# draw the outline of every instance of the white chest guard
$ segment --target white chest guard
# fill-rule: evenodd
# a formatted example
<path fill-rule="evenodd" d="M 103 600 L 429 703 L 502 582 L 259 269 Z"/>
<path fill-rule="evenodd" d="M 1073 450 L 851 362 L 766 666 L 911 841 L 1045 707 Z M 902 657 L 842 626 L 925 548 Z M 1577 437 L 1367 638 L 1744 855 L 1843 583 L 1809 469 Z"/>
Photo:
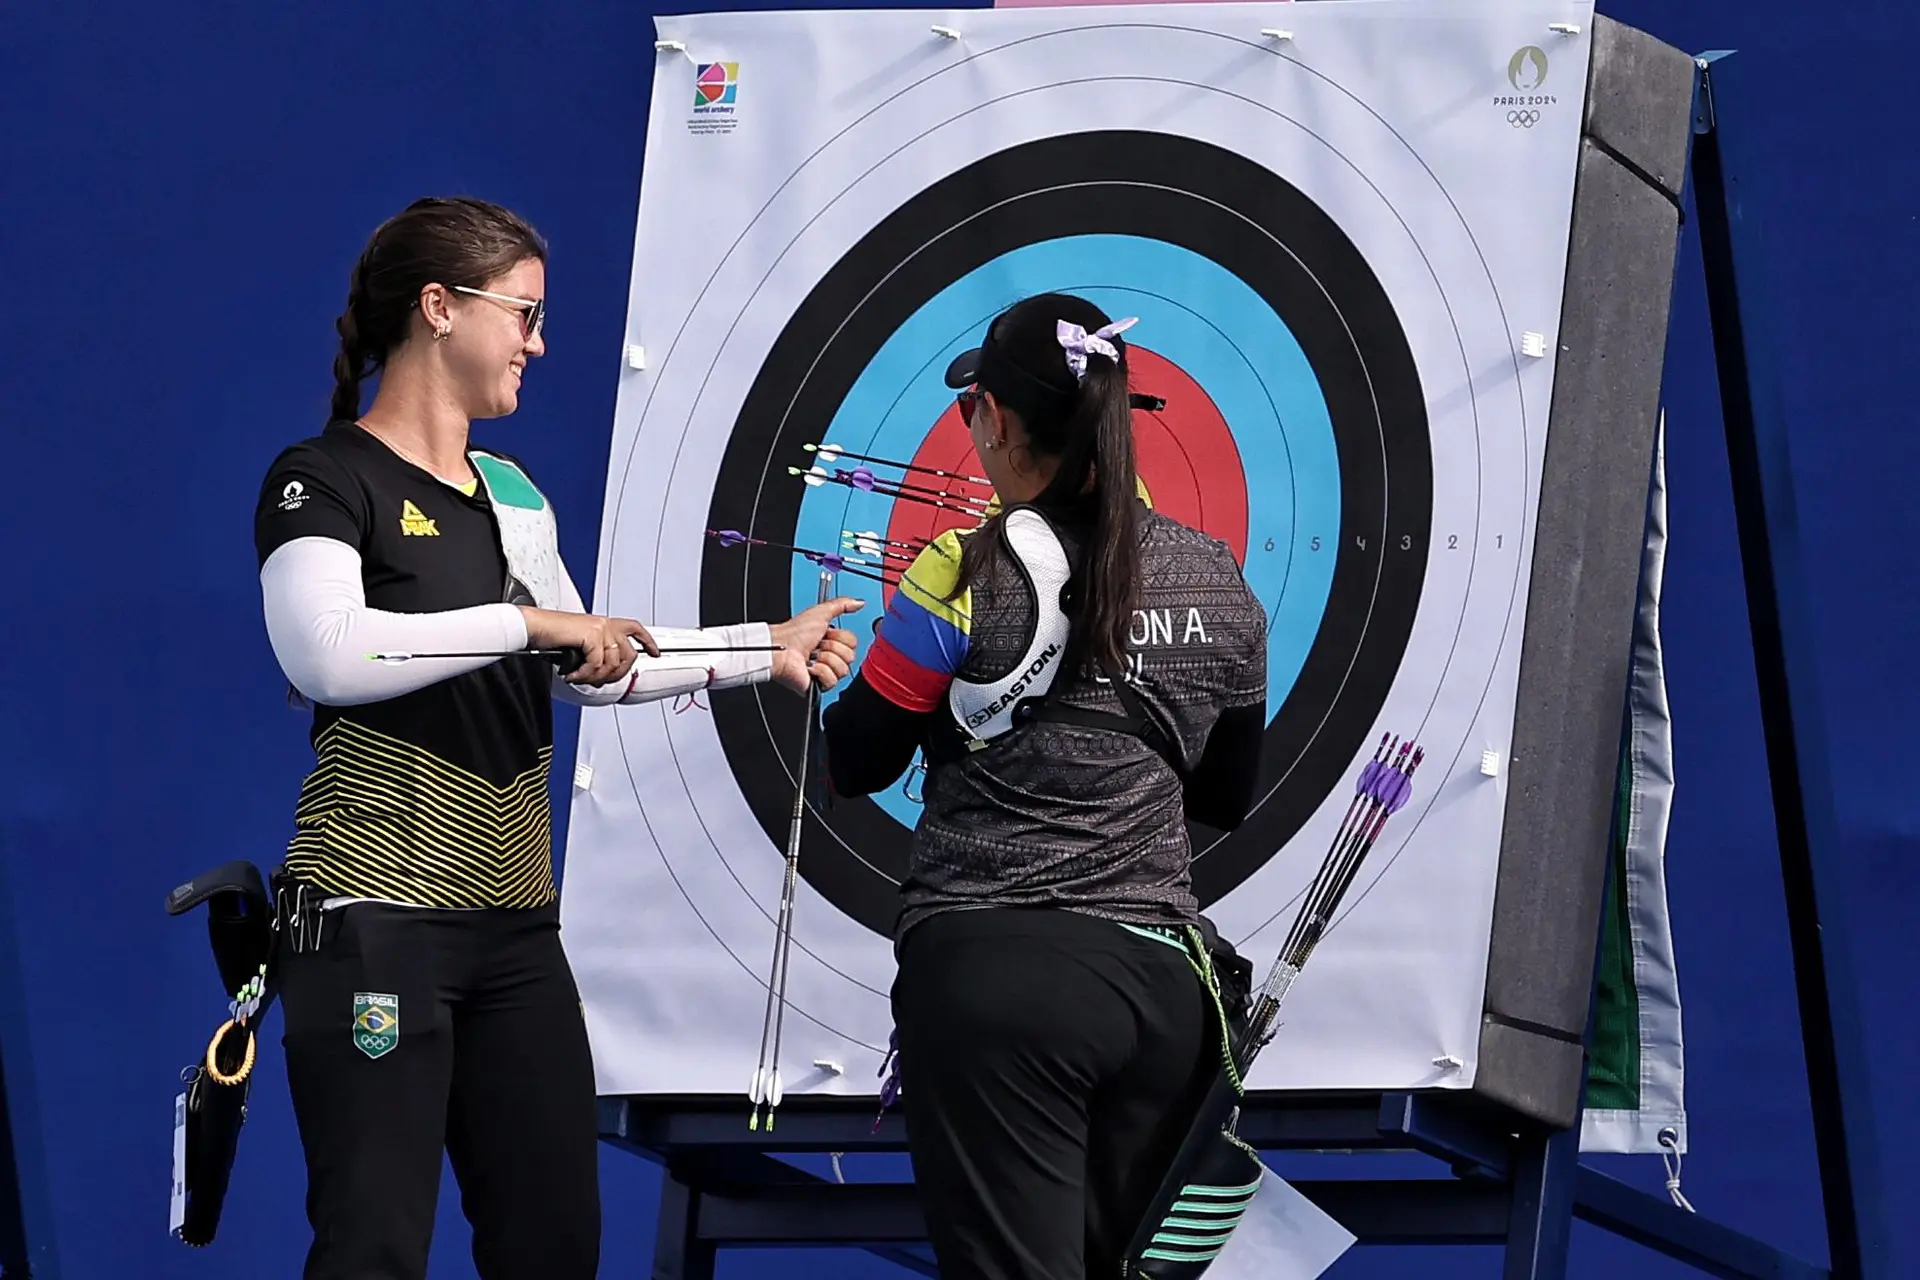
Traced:
<path fill-rule="evenodd" d="M 552 507 L 524 471 L 507 460 L 473 449 L 468 456 L 484 486 L 498 527 L 502 552 L 507 564 L 510 583 L 518 583 L 532 599 L 518 602 L 549 610 L 564 608 L 560 586 L 561 573 L 557 542 L 557 527 Z"/>
<path fill-rule="evenodd" d="M 1067 552 L 1046 516 L 1028 507 L 1016 507 L 999 518 L 1012 559 L 1033 593 L 1033 637 L 1009 674 L 984 684 L 956 678 L 947 690 L 947 708 L 966 750 L 979 750 L 1021 721 L 1020 711 L 1046 700 L 1068 652 L 1069 617 L 1061 598 L 1072 575 Z"/>
<path fill-rule="evenodd" d="M 977 750 L 1015 726 L 1017 711 L 1024 703 L 1044 699 L 1058 674 L 1068 643 L 1070 622 L 1060 600 L 1071 575 L 1067 555 L 1050 523 L 1035 510 L 1023 507 L 1010 510 L 1001 517 L 1005 541 L 1013 561 L 1033 593 L 1036 622 L 1027 650 L 1007 675 L 989 683 L 976 683 L 957 678 L 950 684 L 947 706 L 967 750 Z"/>
<path fill-rule="evenodd" d="M 948 720 L 929 743 L 929 764 L 986 748 L 1013 728 L 1043 721 L 1125 733 L 1144 739 L 1183 777 L 1187 766 L 1183 757 L 1151 715 L 1126 673 L 1108 681 L 1126 710 L 1123 715 L 1055 703 L 1049 696 L 1066 660 L 1071 624 L 1063 599 L 1071 577 L 1071 565 L 1056 532 L 1047 519 L 1033 508 L 1017 507 L 1002 515 L 1002 530 L 1014 564 L 1025 578 L 1035 601 L 1035 626 L 1026 651 L 1007 674 L 989 683 L 954 678 L 947 693 Z"/>

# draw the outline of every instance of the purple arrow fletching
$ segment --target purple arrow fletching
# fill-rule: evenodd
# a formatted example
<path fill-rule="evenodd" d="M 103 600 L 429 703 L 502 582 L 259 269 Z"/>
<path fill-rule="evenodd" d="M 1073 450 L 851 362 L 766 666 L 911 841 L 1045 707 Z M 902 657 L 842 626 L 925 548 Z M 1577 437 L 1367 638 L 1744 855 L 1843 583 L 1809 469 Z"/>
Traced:
<path fill-rule="evenodd" d="M 875 478 L 871 470 L 863 465 L 848 471 L 836 469 L 836 476 L 845 476 L 853 487 L 868 492 L 872 492 L 875 485 Z"/>
<path fill-rule="evenodd" d="M 1411 789 L 1411 780 L 1404 774 L 1395 772 L 1390 775 L 1390 780 L 1384 788 L 1381 797 L 1386 806 L 1386 813 L 1396 812 L 1410 799 Z"/>
<path fill-rule="evenodd" d="M 716 536 L 723 547 L 736 546 L 748 541 L 744 534 L 734 530 L 720 530 Z"/>
<path fill-rule="evenodd" d="M 1375 794 L 1373 789 L 1382 766 L 1379 760 L 1372 760 L 1364 767 L 1357 784 L 1356 790 L 1359 794 L 1370 797 Z"/>
<path fill-rule="evenodd" d="M 824 553 L 819 558 L 819 563 L 828 571 L 837 573 L 844 569 L 845 565 L 844 557 L 837 553 Z"/>

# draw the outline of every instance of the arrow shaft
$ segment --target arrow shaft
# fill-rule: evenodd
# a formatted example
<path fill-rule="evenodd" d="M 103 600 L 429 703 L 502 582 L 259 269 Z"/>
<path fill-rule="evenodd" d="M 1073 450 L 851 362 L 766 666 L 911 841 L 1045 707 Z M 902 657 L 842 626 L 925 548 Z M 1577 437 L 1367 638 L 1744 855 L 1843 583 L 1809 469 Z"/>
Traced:
<path fill-rule="evenodd" d="M 957 492 L 950 488 L 935 489 L 929 486 L 911 484 L 902 481 L 882 480 L 875 478 L 873 482 L 874 491 L 881 491 L 883 487 L 897 493 L 914 493 L 926 496 L 945 498 L 960 502 L 985 504 L 987 499 Z"/>
<path fill-rule="evenodd" d="M 981 484 L 991 483 L 981 478 L 914 463 L 905 463 L 869 455 L 855 453 L 828 445 L 816 447 L 816 451 L 825 454 L 831 454 L 833 459 L 844 458 L 916 472 Z"/>
<path fill-rule="evenodd" d="M 555 660 L 569 657 L 570 651 L 558 649 L 531 649 L 502 651 L 376 653 L 367 655 L 369 660 L 393 663 L 425 659 L 468 659 L 524 656 Z M 720 645 L 716 646 L 684 646 L 660 647 L 658 653 L 663 654 L 734 652 L 775 652 L 784 650 L 783 645 L 755 646 Z"/>
<path fill-rule="evenodd" d="M 982 508 L 960 502 L 948 501 L 922 496 L 912 492 L 902 492 L 882 489 L 877 486 L 871 492 L 896 499 L 977 516 L 984 513 Z M 856 488 L 848 478 L 834 477 L 830 482 L 842 484 L 850 488 Z"/>

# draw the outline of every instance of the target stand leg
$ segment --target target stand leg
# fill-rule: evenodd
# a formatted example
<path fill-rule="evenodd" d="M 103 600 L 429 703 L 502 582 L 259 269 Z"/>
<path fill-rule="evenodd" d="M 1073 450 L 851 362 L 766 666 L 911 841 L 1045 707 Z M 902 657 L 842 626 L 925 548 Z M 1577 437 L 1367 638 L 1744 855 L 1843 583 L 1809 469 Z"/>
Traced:
<path fill-rule="evenodd" d="M 1558 1132 L 1525 1137 L 1516 1144 L 1512 1181 L 1512 1201 L 1503 1280 L 1563 1280 L 1567 1273 L 1575 1187 L 1579 1164 L 1579 1125 Z"/>
<path fill-rule="evenodd" d="M 670 1162 L 665 1169 L 651 1280 L 713 1280 L 717 1250 L 713 1242 L 702 1239 L 699 1232 L 699 1212 L 701 1193 L 690 1172 Z"/>

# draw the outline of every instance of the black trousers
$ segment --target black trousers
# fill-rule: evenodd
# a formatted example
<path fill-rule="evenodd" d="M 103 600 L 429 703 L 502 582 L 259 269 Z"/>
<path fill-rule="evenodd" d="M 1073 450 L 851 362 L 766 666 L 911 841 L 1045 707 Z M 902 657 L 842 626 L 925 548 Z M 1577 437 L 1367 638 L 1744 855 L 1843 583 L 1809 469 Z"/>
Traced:
<path fill-rule="evenodd" d="M 304 1280 L 424 1280 L 436 1211 L 443 1149 L 452 1163 L 472 1237 L 473 1262 L 482 1280 L 588 1280 L 597 1272 L 600 1234 L 594 1080 L 580 999 L 560 943 L 557 905 L 530 910 L 437 911 L 358 902 L 324 914 L 319 947 L 294 954 L 284 942 L 278 958 L 289 1086 L 308 1168 L 307 1212 L 314 1234 Z"/>
<path fill-rule="evenodd" d="M 1206 1036 L 1205 992 L 1187 957 L 1170 943 L 1143 938 L 1105 920 L 1058 910 L 984 909 L 939 914 L 912 928 L 903 941 L 892 1002 L 899 1043 L 902 1098 L 916 1183 L 943 1280 L 1072 1280 L 1118 1275 L 1125 1249 L 1167 1171 L 1216 1066 Z"/>

